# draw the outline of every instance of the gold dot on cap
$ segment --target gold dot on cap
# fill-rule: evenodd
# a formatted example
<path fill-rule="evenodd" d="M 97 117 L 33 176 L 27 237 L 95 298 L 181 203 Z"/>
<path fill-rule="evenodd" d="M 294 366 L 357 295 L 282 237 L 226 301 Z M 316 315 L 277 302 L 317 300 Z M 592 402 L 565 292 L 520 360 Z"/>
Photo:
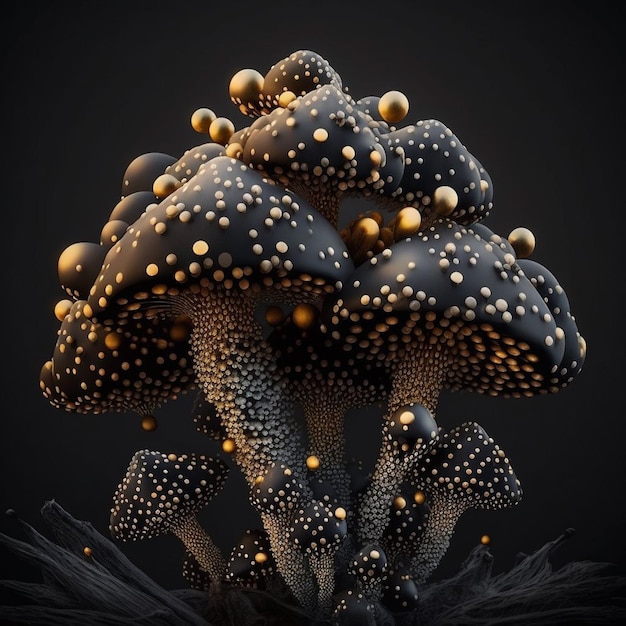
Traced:
<path fill-rule="evenodd" d="M 153 194 L 159 198 L 165 198 L 176 190 L 182 183 L 174 176 L 170 174 L 162 174 L 155 179 L 153 183 Z"/>
<path fill-rule="evenodd" d="M 400 91 L 393 90 L 387 92 L 381 96 L 378 106 L 378 111 L 384 121 L 391 123 L 397 123 L 404 119 L 408 113 L 409 107 L 409 102 L 407 97 Z"/>
<path fill-rule="evenodd" d="M 240 70 L 234 74 L 229 83 L 229 95 L 233 100 L 238 101 L 244 104 L 256 104 L 259 100 L 259 95 L 263 87 L 264 79 L 263 75 L 256 70 L 247 68 Z"/>
<path fill-rule="evenodd" d="M 299 304 L 293 309 L 292 316 L 293 323 L 299 328 L 304 329 L 310 328 L 317 318 L 317 310 L 313 305 L 306 303 Z"/>
<path fill-rule="evenodd" d="M 56 303 L 54 310 L 55 317 L 60 321 L 63 321 L 65 317 L 69 312 L 72 305 L 72 301 L 68 299 L 63 299 Z"/>
<path fill-rule="evenodd" d="M 111 350 L 115 350 L 119 348 L 122 342 L 122 339 L 120 334 L 116 332 L 109 332 L 104 338 L 104 342 L 106 347 Z"/>
<path fill-rule="evenodd" d="M 415 502 L 418 504 L 423 504 L 426 500 L 426 498 L 425 493 L 419 490 L 415 492 L 413 497 Z"/>
<path fill-rule="evenodd" d="M 92 549 L 88 546 L 87 546 L 83 548 L 83 552 L 85 556 L 90 557 L 92 554 Z"/>
<path fill-rule="evenodd" d="M 223 441 L 222 446 L 222 450 L 227 454 L 231 454 L 235 451 L 236 447 L 236 445 L 233 439 L 228 438 Z"/>
<path fill-rule="evenodd" d="M 517 227 L 511 231 L 507 239 L 513 248 L 518 258 L 525 258 L 531 255 L 535 248 L 536 241 L 533 233 L 528 228 L 522 227 Z"/>
<path fill-rule="evenodd" d="M 233 122 L 227 118 L 223 117 L 218 117 L 209 125 L 209 135 L 214 142 L 224 145 L 228 142 L 234 133 L 235 129 Z"/>
<path fill-rule="evenodd" d="M 482 535 L 480 539 L 480 543 L 483 545 L 488 545 L 491 543 L 491 539 L 489 535 L 485 534 L 483 535 Z"/>
<path fill-rule="evenodd" d="M 255 562 L 260 564 L 265 563 L 268 559 L 268 555 L 263 552 L 259 552 L 255 554 L 254 558 Z"/>
<path fill-rule="evenodd" d="M 394 224 L 394 240 L 397 241 L 413 236 L 417 233 L 421 225 L 421 214 L 416 208 L 408 206 L 410 207 L 405 207 L 398 212 Z"/>
<path fill-rule="evenodd" d="M 437 214 L 444 216 L 450 215 L 456 208 L 458 204 L 458 193 L 451 187 L 443 185 L 439 187 L 433 192 L 432 201 L 433 208 Z"/>
<path fill-rule="evenodd" d="M 334 515 L 337 519 L 342 520 L 346 519 L 347 515 L 347 514 L 346 510 L 342 507 L 337 507 L 334 512 Z"/>
<path fill-rule="evenodd" d="M 142 418 L 141 422 L 141 426 L 144 431 L 149 432 L 155 431 L 158 425 L 156 418 L 152 415 L 147 415 Z"/>
<path fill-rule="evenodd" d="M 281 108 L 285 108 L 298 97 L 296 95 L 294 92 L 288 90 L 281 93 L 278 99 L 278 104 Z"/>
<path fill-rule="evenodd" d="M 284 319 L 284 315 L 283 311 L 280 306 L 272 305 L 267 307 L 265 311 L 265 321 L 271 326 L 276 326 L 280 324 Z"/>
<path fill-rule="evenodd" d="M 196 132 L 205 134 L 209 132 L 209 128 L 211 124 L 217 117 L 215 113 L 210 108 L 199 108 L 191 115 L 191 126 Z"/>
<path fill-rule="evenodd" d="M 406 502 L 405 498 L 401 496 L 397 496 L 394 500 L 393 503 L 394 507 L 398 510 L 400 510 L 405 508 L 407 503 Z"/>
<path fill-rule="evenodd" d="M 318 457 L 314 455 L 311 455 L 307 457 L 306 461 L 306 465 L 308 469 L 314 471 L 320 468 L 320 461 Z"/>
<path fill-rule="evenodd" d="M 177 454 L 171 453 L 167 455 L 167 459 L 172 462 L 174 462 L 178 460 Z"/>

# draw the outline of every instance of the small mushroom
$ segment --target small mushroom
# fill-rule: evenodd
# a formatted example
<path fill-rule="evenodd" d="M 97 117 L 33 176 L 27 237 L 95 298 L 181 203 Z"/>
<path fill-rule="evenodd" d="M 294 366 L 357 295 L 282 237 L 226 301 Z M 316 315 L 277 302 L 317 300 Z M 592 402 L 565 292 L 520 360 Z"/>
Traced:
<path fill-rule="evenodd" d="M 419 596 L 418 587 L 412 579 L 409 573 L 401 569 L 392 569 L 385 577 L 382 584 L 381 603 L 393 614 L 405 613 L 417 609 L 419 605 Z"/>
<path fill-rule="evenodd" d="M 417 550 L 411 558 L 410 575 L 418 585 L 424 583 L 435 569 L 448 548 L 457 521 L 464 512 L 471 508 L 491 510 L 505 509 L 518 504 L 522 496 L 521 485 L 505 453 L 477 422 L 467 422 L 442 434 L 432 443 L 415 472 L 416 485 L 425 493 L 429 508 L 429 515 Z"/>
<path fill-rule="evenodd" d="M 387 570 L 388 564 L 387 556 L 381 546 L 377 544 L 369 544 L 359 550 L 352 558 L 348 566 L 348 572 L 356 579 L 358 588 L 361 589 L 366 596 L 371 597 L 376 596 L 382 578 Z"/>
<path fill-rule="evenodd" d="M 333 626 L 377 626 L 376 613 L 376 609 L 374 604 L 362 591 L 355 589 L 349 589 L 338 593 L 334 598 L 334 608 L 331 617 Z"/>
<path fill-rule="evenodd" d="M 109 526 L 112 537 L 124 541 L 133 541 L 152 538 L 166 533 L 172 533 L 177 536 L 214 582 L 224 579 L 226 562 L 220 550 L 199 523 L 197 515 L 215 495 L 221 491 L 229 471 L 228 466 L 219 459 L 193 454 L 167 454 L 146 449 L 136 452 L 131 459 L 125 476 L 115 491 Z"/>
<path fill-rule="evenodd" d="M 242 535 L 237 544 L 232 550 L 226 567 L 226 580 L 244 587 L 249 587 L 265 589 L 275 572 L 276 564 L 270 549 L 269 538 L 266 531 L 259 529 L 248 529 Z"/>

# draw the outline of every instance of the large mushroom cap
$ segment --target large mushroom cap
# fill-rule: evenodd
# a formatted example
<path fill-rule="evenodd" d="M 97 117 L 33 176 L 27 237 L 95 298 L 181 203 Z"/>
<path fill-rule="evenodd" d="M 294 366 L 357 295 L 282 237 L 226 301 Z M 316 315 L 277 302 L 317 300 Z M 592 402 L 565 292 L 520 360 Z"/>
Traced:
<path fill-rule="evenodd" d="M 44 364 L 41 371 L 40 384 L 43 394 L 53 406 L 77 413 L 95 413 L 132 411 L 146 416 L 167 401 L 194 387 L 195 377 L 186 338 L 174 336 L 172 323 L 154 318 L 137 321 L 122 328 L 107 329 L 92 320 L 92 309 L 83 299 L 73 303 L 61 324 L 51 360 Z"/>
<path fill-rule="evenodd" d="M 467 422 L 440 435 L 422 457 L 419 469 L 416 473 L 417 479 L 428 495 L 438 493 L 444 497 L 453 499 L 463 511 L 469 508 L 486 509 L 502 509 L 515 505 L 521 500 L 522 492 L 521 485 L 506 454 L 477 422 Z"/>
<path fill-rule="evenodd" d="M 144 449 L 136 452 L 131 459 L 124 478 L 116 490 L 110 518 L 110 531 L 115 538 L 125 541 L 131 541 L 154 537 L 168 532 L 179 524 L 180 520 L 196 514 L 222 489 L 230 468 L 221 459 L 195 454 L 168 454 Z"/>
<path fill-rule="evenodd" d="M 411 342 L 442 343 L 453 356 L 443 384 L 453 390 L 466 390 L 502 396 L 530 396 L 548 391 L 551 379 L 563 357 L 565 343 L 552 314 L 541 295 L 517 265 L 515 256 L 477 235 L 472 229 L 442 218 L 418 236 L 397 242 L 356 269 L 341 292 L 326 299 L 322 313 L 323 327 L 332 336 L 364 349 L 385 352 L 392 361 L 397 351 Z"/>
<path fill-rule="evenodd" d="M 113 302 L 129 309 L 137 309 L 153 300 L 162 302 L 165 297 L 178 295 L 185 287 L 202 280 L 222 284 L 226 289 L 236 286 L 243 290 L 263 287 L 320 293 L 336 290 L 352 267 L 344 244 L 335 229 L 307 203 L 295 195 L 271 183 L 239 161 L 224 156 L 211 159 L 186 183 L 137 220 L 106 256 L 102 270 L 92 289 L 90 302 L 97 316 Z"/>

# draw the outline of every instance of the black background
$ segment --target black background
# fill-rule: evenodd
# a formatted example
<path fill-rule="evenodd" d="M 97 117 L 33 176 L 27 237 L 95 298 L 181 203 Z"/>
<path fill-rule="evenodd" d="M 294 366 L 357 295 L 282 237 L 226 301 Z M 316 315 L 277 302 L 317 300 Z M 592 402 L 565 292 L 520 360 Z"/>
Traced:
<path fill-rule="evenodd" d="M 517 552 L 532 552 L 570 526 L 577 532 L 555 556 L 555 565 L 577 558 L 626 564 L 623 504 L 625 477 L 623 270 L 624 205 L 623 50 L 619 23 L 603 4 L 548 3 L 464 2 L 427 3 L 396 0 L 390 3 L 294 2 L 102 2 L 14 3 L 2 16 L 2 173 L 1 194 L 3 317 L 0 440 L 0 510 L 11 508 L 45 533 L 38 509 L 50 498 L 106 535 L 112 495 L 133 453 L 140 448 L 218 453 L 216 445 L 195 431 L 189 415 L 191 396 L 160 409 L 158 431 L 145 433 L 134 415 L 76 415 L 53 409 L 39 392 L 39 370 L 52 352 L 59 323 L 53 315 L 54 304 L 63 297 L 55 269 L 60 251 L 75 241 L 98 241 L 101 226 L 120 197 L 122 174 L 133 157 L 156 150 L 176 156 L 205 140 L 192 130 L 189 120 L 194 109 L 207 106 L 242 128 L 250 123 L 228 100 L 228 81 L 237 70 L 248 67 L 264 72 L 294 50 L 310 48 L 330 61 L 353 96 L 380 95 L 391 88 L 405 92 L 411 103 L 406 123 L 433 117 L 446 123 L 493 177 L 495 206 L 485 224 L 505 236 L 517 225 L 533 230 L 538 242 L 533 256 L 561 280 L 589 349 L 585 368 L 571 386 L 552 396 L 507 401 L 469 394 L 445 394 L 441 400 L 437 420 L 447 428 L 472 419 L 481 423 L 509 454 L 526 493 L 514 510 L 464 514 L 437 577 L 451 574 L 484 532 L 491 536 L 496 570 L 510 568 Z M 245 485 L 235 469 L 225 489 L 200 517 L 220 546 L 227 552 L 242 531 L 258 523 L 247 503 Z M 169 536 L 121 546 L 129 557 L 166 588 L 181 587 L 182 544 Z M 347 425 L 350 451 L 372 461 L 379 443 L 375 415 L 351 412 Z M 0 578 L 28 578 L 35 573 L 5 550 L 0 555 Z M 0 532 L 20 536 L 13 521 L 1 515 Z"/>

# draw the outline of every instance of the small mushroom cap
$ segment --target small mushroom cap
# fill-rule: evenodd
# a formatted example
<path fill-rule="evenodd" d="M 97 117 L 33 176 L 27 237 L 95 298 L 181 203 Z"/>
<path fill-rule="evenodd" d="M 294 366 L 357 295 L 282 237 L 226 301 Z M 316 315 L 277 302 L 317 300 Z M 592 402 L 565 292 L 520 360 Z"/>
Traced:
<path fill-rule="evenodd" d="M 242 535 L 236 545 L 232 549 L 227 566 L 226 576 L 227 580 L 245 585 L 250 585 L 268 577 L 275 571 L 276 565 L 271 551 L 268 533 L 264 530 L 254 529 L 248 529 Z"/>
<path fill-rule="evenodd" d="M 115 492 L 109 528 L 113 537 L 127 542 L 149 538 L 169 532 L 186 518 L 197 514 L 222 489 L 230 469 L 222 459 L 196 454 L 168 454 L 144 449 L 136 452 L 131 459 L 125 476 Z"/>
<path fill-rule="evenodd" d="M 258 477 L 251 490 L 250 497 L 252 503 L 258 510 L 276 513 L 284 513 L 296 508 L 305 490 L 304 486 L 289 467 L 283 463 L 273 462 L 263 476 Z"/>
<path fill-rule="evenodd" d="M 570 384 L 581 371 L 586 359 L 586 343 L 578 328 L 577 322 L 570 309 L 569 300 L 565 291 L 556 277 L 546 268 L 538 262 L 528 259 L 521 259 L 517 263 L 544 299 L 551 313 L 554 317 L 558 331 L 562 332 L 565 346 L 563 356 L 555 373 L 550 377 L 551 391 L 556 392 Z"/>
<path fill-rule="evenodd" d="M 420 403 L 411 403 L 398 408 L 388 419 L 387 428 L 388 434 L 397 445 L 400 454 L 406 454 L 418 448 L 425 447 L 427 443 L 437 435 L 437 424 L 430 410 Z"/>
<path fill-rule="evenodd" d="M 463 510 L 470 508 L 485 509 L 503 509 L 515 505 L 521 500 L 522 492 L 520 483 L 505 453 L 477 422 L 467 422 L 440 435 L 421 459 L 419 470 L 415 473 L 427 494 L 452 500 Z"/>
<path fill-rule="evenodd" d="M 342 591 L 334 596 L 335 607 L 332 614 L 333 621 L 333 625 L 340 626 L 377 626 L 375 605 L 360 591 L 351 589 Z"/>
<path fill-rule="evenodd" d="M 486 241 L 469 227 L 460 226 L 444 217 L 416 237 L 397 242 L 356 269 L 341 291 L 326 298 L 321 314 L 321 326 L 333 339 L 376 352 L 386 350 L 391 363 L 410 337 L 416 343 L 438 341 L 450 351 L 450 363 L 444 384 L 448 389 L 517 397 L 549 392 L 551 378 L 562 359 L 565 347 L 553 316 L 542 297 L 517 264 L 515 257 L 490 241 Z"/>
<path fill-rule="evenodd" d="M 140 217 L 106 256 L 102 270 L 91 291 L 90 302 L 97 315 L 116 301 L 122 308 L 133 310 L 148 305 L 151 299 L 161 303 L 169 296 L 174 297 L 187 286 L 202 281 L 223 284 L 225 288 L 256 289 L 271 288 L 322 294 L 337 289 L 353 266 L 344 244 L 336 230 L 313 208 L 295 195 L 271 183 L 239 161 L 223 156 L 210 160 L 180 189 Z"/>
<path fill-rule="evenodd" d="M 94 242 L 77 242 L 66 247 L 60 255 L 57 264 L 58 275 L 61 286 L 68 295 L 75 299 L 86 299 L 94 280 L 100 271 L 108 248 Z"/>
<path fill-rule="evenodd" d="M 106 328 L 91 319 L 92 309 L 83 299 L 74 302 L 61 323 L 51 360 L 43 365 L 40 376 L 40 386 L 44 395 L 53 406 L 72 412 L 94 414 L 130 411 L 143 415 L 149 414 L 164 403 L 193 388 L 195 384 L 195 374 L 186 338 L 173 339 L 171 335 L 172 322 L 155 318 L 128 324 L 121 328 Z"/>
<path fill-rule="evenodd" d="M 348 566 L 348 572 L 363 583 L 368 583 L 380 578 L 387 569 L 387 557 L 380 545 L 371 543 L 365 546 L 358 551 L 352 558 Z"/>
<path fill-rule="evenodd" d="M 337 517 L 335 512 L 319 501 L 314 500 L 298 512 L 292 526 L 288 532 L 289 538 L 303 553 L 309 556 L 320 556 L 334 553 L 343 542 L 347 535 L 347 522 L 343 516 Z"/>
<path fill-rule="evenodd" d="M 124 172 L 121 190 L 122 197 L 124 197 L 138 191 L 152 191 L 154 181 L 157 177 L 166 172 L 167 168 L 177 161 L 176 157 L 160 152 L 150 152 L 138 156 L 131 161 Z"/>
<path fill-rule="evenodd" d="M 186 182 L 196 174 L 200 167 L 208 161 L 218 156 L 223 156 L 225 153 L 225 148 L 222 144 L 214 142 L 207 142 L 186 150 L 182 156 L 172 164 L 166 168 L 166 173 L 174 177 L 181 183 Z"/>

